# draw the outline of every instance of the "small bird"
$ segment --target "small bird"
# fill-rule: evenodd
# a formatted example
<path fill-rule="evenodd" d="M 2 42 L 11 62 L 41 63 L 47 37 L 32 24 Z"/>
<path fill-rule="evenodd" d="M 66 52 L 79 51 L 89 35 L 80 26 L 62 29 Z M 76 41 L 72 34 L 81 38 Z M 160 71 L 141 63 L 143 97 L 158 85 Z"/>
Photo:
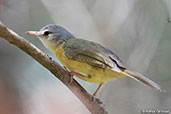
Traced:
<path fill-rule="evenodd" d="M 78 77 L 83 80 L 90 82 L 99 83 L 99 85 L 95 92 L 94 92 L 93 96 L 95 96 L 102 85 L 103 83 L 111 80 L 114 79 L 127 76 L 153 88 L 154 88 L 162 92 L 163 91 L 159 85 L 144 76 L 139 73 L 132 71 L 128 70 L 122 63 L 120 59 L 115 53 L 99 44 L 95 42 L 90 41 L 78 38 L 77 39 L 74 35 L 64 28 L 60 26 L 54 24 L 50 24 L 43 27 L 43 28 L 38 31 L 27 31 L 26 33 L 30 35 L 37 36 L 46 48 L 50 50 L 64 66 L 67 70 L 68 69 L 71 75 L 71 83 L 74 75 Z"/>

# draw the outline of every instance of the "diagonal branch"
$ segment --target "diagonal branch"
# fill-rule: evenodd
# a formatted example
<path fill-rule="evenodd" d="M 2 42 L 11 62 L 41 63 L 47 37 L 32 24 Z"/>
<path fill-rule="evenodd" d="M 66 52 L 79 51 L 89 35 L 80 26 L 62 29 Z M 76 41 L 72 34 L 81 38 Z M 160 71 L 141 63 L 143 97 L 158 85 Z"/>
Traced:
<path fill-rule="evenodd" d="M 71 84 L 69 83 L 71 78 L 68 72 L 64 69 L 55 61 L 50 58 L 44 53 L 39 49 L 28 41 L 23 38 L 13 31 L 8 28 L 3 24 L 0 21 L 0 37 L 6 40 L 11 44 L 15 45 L 33 58 L 46 68 L 56 77 L 66 85 L 80 100 L 87 108 L 92 114 L 107 114 L 107 112 L 105 109 L 103 104 L 99 99 L 95 98 L 88 93 L 79 83 L 74 80 L 73 80 Z"/>

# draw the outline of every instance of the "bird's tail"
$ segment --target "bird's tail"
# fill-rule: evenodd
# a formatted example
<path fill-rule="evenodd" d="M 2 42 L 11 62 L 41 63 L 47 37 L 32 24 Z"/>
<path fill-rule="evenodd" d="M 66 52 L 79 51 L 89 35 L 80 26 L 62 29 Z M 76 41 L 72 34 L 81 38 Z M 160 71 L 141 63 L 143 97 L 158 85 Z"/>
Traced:
<path fill-rule="evenodd" d="M 157 90 L 159 90 L 161 92 L 167 92 L 164 90 L 157 84 L 151 80 L 147 78 L 141 74 L 136 72 L 132 72 L 132 71 L 126 69 L 125 71 L 124 69 L 124 73 L 128 76 L 144 84 L 156 89 Z"/>

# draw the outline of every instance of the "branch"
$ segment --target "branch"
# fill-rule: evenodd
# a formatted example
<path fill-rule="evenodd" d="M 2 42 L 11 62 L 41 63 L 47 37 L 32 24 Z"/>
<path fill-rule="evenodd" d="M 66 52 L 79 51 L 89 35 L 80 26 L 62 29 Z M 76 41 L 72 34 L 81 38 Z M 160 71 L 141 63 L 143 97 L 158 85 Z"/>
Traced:
<path fill-rule="evenodd" d="M 71 77 L 69 73 L 64 69 L 55 61 L 50 58 L 44 53 L 39 49 L 28 41 L 23 38 L 13 31 L 8 28 L 3 24 L 2 24 L 0 20 L 0 37 L 1 37 L 6 40 L 11 44 L 15 45 L 33 58 L 37 61 L 47 69 L 56 77 L 66 85 L 80 100 L 87 108 L 92 114 L 107 114 L 107 112 L 105 109 L 103 104 L 99 99 L 95 98 L 86 91 L 79 83 L 74 80 L 73 80 L 71 84 L 69 83 Z"/>

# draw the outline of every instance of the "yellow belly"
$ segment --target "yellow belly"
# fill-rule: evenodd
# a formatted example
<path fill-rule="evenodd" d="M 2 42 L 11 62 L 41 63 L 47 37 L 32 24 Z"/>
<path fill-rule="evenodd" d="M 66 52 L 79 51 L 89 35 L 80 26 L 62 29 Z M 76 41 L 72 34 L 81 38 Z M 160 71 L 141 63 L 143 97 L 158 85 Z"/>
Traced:
<path fill-rule="evenodd" d="M 97 67 L 95 67 L 86 63 L 78 61 L 68 58 L 64 55 L 63 45 L 58 46 L 56 49 L 51 49 L 56 56 L 59 61 L 68 69 L 71 71 L 76 72 L 85 76 L 86 77 L 76 76 L 83 80 L 90 82 L 99 83 L 103 83 L 107 81 L 111 80 L 115 78 L 124 77 L 125 75 L 121 73 L 117 72 L 114 71 L 106 68 L 106 69 L 101 68 Z"/>

